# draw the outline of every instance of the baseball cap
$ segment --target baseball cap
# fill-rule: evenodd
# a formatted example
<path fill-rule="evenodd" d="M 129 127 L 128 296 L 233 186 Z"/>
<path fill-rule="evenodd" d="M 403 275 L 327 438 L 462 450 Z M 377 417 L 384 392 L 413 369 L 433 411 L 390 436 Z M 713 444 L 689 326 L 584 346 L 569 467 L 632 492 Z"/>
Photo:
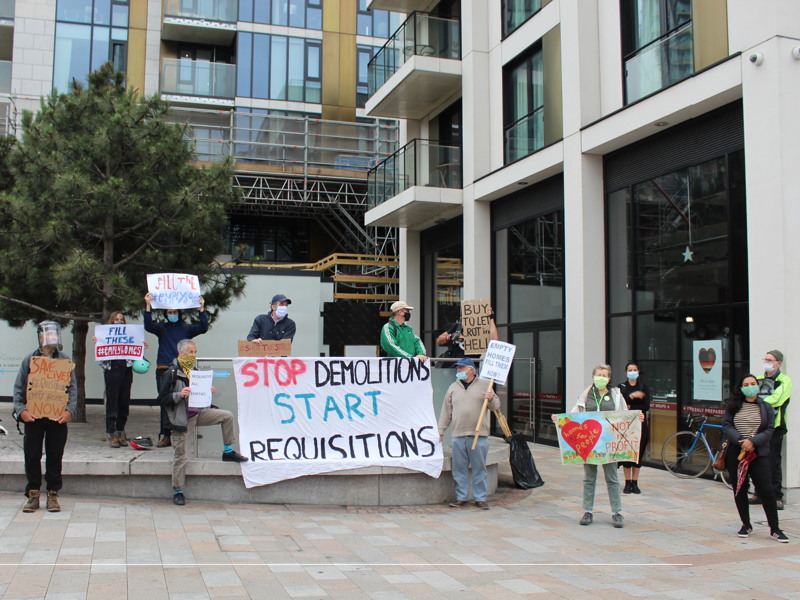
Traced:
<path fill-rule="evenodd" d="M 275 294 L 271 300 L 271 304 L 276 304 L 274 303 L 285 301 L 289 304 L 293 302 L 283 294 Z"/>
<path fill-rule="evenodd" d="M 390 311 L 393 313 L 403 309 L 412 310 L 415 308 L 402 301 L 397 301 L 390 306 Z"/>
<path fill-rule="evenodd" d="M 459 359 L 455 364 L 456 367 L 460 366 L 471 367 L 474 369 L 475 365 L 472 359 L 467 357 L 466 357 Z"/>

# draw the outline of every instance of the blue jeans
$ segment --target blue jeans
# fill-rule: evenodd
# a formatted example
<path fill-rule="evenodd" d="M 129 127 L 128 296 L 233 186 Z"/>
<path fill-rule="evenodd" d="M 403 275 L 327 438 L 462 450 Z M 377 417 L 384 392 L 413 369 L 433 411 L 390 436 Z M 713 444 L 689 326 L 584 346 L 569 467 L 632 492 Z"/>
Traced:
<path fill-rule="evenodd" d="M 473 436 L 452 437 L 452 475 L 455 483 L 456 499 L 464 501 L 468 499 L 469 487 L 469 469 L 472 468 L 472 477 L 473 497 L 475 501 L 486 501 L 488 493 L 486 460 L 488 452 L 488 438 L 483 436 L 478 438 L 476 449 L 472 451 Z"/>
<path fill-rule="evenodd" d="M 612 512 L 613 514 L 620 513 L 622 509 L 621 502 L 620 488 L 617 473 L 617 463 L 608 463 L 602 465 L 603 469 Z M 583 499 L 583 510 L 590 513 L 593 509 L 598 465 L 592 464 L 584 464 Z"/>

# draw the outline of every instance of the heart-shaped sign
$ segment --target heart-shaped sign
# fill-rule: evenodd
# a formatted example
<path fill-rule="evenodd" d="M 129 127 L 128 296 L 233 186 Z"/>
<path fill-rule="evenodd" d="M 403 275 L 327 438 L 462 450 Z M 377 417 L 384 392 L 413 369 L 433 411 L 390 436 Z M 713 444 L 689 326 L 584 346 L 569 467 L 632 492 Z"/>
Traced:
<path fill-rule="evenodd" d="M 716 354 L 714 348 L 704 349 L 706 348 L 701 348 L 698 353 L 698 359 L 703 370 L 707 374 L 711 371 L 716 361 Z"/>
<path fill-rule="evenodd" d="M 563 425 L 561 429 L 562 437 L 567 444 L 574 449 L 577 453 L 585 462 L 602 434 L 602 424 L 595 420 L 586 420 L 581 424 L 571 421 Z"/>

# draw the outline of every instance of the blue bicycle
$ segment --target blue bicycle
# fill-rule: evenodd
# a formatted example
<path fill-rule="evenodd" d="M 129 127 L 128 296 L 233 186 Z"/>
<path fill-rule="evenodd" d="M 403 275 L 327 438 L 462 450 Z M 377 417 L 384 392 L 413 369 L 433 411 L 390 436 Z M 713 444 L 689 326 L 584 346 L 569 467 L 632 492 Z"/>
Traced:
<path fill-rule="evenodd" d="M 689 430 L 675 433 L 666 440 L 662 448 L 662 460 L 665 467 L 672 475 L 681 478 L 696 478 L 706 473 L 713 462 L 718 451 L 712 450 L 704 431 L 706 427 L 721 429 L 721 425 L 707 423 L 707 416 L 703 415 L 699 416 L 688 414 L 686 420 Z M 714 469 L 714 478 L 719 477 L 727 487 L 732 488 L 727 471 Z M 695 431 L 691 430 L 695 424 L 699 427 Z"/>

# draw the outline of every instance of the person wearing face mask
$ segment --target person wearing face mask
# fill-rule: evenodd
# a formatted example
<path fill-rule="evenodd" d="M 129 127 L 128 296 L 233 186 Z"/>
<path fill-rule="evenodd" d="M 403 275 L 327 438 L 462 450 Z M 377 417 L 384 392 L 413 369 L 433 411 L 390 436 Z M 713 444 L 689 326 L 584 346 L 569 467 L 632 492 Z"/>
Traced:
<path fill-rule="evenodd" d="M 642 464 L 642 459 L 649 441 L 649 424 L 647 418 L 649 412 L 651 397 L 649 387 L 639 379 L 639 369 L 637 363 L 629 362 L 626 366 L 627 381 L 620 383 L 618 387 L 627 405 L 630 410 L 640 410 L 646 416 L 642 424 L 638 462 L 625 462 L 619 463 L 623 469 L 625 480 L 624 494 L 641 494 L 638 484 L 639 475 Z"/>
<path fill-rule="evenodd" d="M 730 481 L 734 483 L 734 499 L 742 524 L 737 536 L 745 538 L 752 532 L 747 495 L 748 480 L 752 480 L 756 491 L 762 502 L 772 538 L 781 543 L 788 543 L 788 538 L 780 529 L 771 476 L 771 468 L 769 457 L 771 450 L 771 438 L 774 434 L 775 412 L 771 405 L 759 396 L 759 382 L 753 374 L 747 374 L 740 380 L 727 404 L 723 417 L 723 438 L 730 443 L 725 457 Z M 737 494 L 735 483 L 738 479 L 738 469 L 740 461 L 747 453 L 755 453 L 756 457 L 750 462 L 745 480 Z"/>
<path fill-rule="evenodd" d="M 415 357 L 424 362 L 427 358 L 425 347 L 418 336 L 412 330 L 408 323 L 411 318 L 413 308 L 401 300 L 392 304 L 390 308 L 392 316 L 381 330 L 380 345 L 388 357 L 403 357 L 410 358 Z"/>
<path fill-rule="evenodd" d="M 451 384 L 446 392 L 438 423 L 441 442 L 448 427 L 452 426 L 452 474 L 455 485 L 456 501 L 449 506 L 457 508 L 467 504 L 470 485 L 470 468 L 472 472 L 472 486 L 475 505 L 482 510 L 488 510 L 487 497 L 488 493 L 486 459 L 488 451 L 489 419 L 488 410 L 497 410 L 500 406 L 499 397 L 488 388 L 490 382 L 476 378 L 475 363 L 469 358 L 463 358 L 456 363 L 456 381 Z M 476 448 L 472 448 L 476 424 L 479 420 L 484 401 L 488 401 L 488 409 L 481 427 Z"/>
<path fill-rule="evenodd" d="M 183 339 L 176 346 L 177 356 L 161 378 L 159 392 L 159 401 L 165 409 L 168 416 L 172 433 L 174 453 L 172 483 L 174 505 L 183 506 L 186 502 L 183 490 L 185 479 L 185 468 L 189 459 L 187 446 L 192 438 L 196 427 L 218 425 L 222 427 L 223 445 L 222 462 L 248 462 L 246 458 L 237 453 L 232 446 L 235 441 L 234 420 L 233 414 L 229 411 L 212 407 L 200 409 L 188 407 L 190 391 L 189 375 L 196 365 L 197 346 L 191 339 Z M 211 390 L 214 394 L 216 389 L 212 386 Z"/>
<path fill-rule="evenodd" d="M 208 315 L 204 309 L 204 299 L 200 295 L 199 304 L 198 323 L 186 323 L 182 321 L 182 314 L 180 310 L 174 309 L 165 309 L 166 322 L 158 322 L 153 320 L 151 303 L 153 298 L 153 294 L 149 293 L 145 295 L 146 308 L 143 315 L 144 326 L 146 331 L 154 334 L 158 338 L 157 365 L 155 372 L 156 384 L 158 389 L 161 376 L 177 357 L 177 343 L 183 339 L 191 339 L 208 331 L 209 326 Z M 162 405 L 160 419 L 160 437 L 157 447 L 161 448 L 170 446 L 171 442 L 169 421 Z"/>
<path fill-rule="evenodd" d="M 781 372 L 784 356 L 780 350 L 772 350 L 767 352 L 763 360 L 764 377 L 759 378 L 759 397 L 772 407 L 775 413 L 774 431 L 770 441 L 769 457 L 770 461 L 773 492 L 778 510 L 783 510 L 784 506 L 782 478 L 782 449 L 784 437 L 787 431 L 786 420 L 786 412 L 790 399 L 792 388 L 791 378 Z M 749 498 L 750 504 L 757 504 L 761 502 L 758 492 Z"/>
<path fill-rule="evenodd" d="M 296 323 L 288 317 L 288 306 L 293 302 L 283 294 L 277 294 L 272 297 L 270 308 L 270 313 L 257 316 L 254 321 L 250 331 L 247 336 L 248 341 L 260 342 L 264 340 L 272 340 L 277 341 L 285 339 L 293 340 L 296 333 Z"/>
<path fill-rule="evenodd" d="M 598 365 L 592 371 L 593 383 L 579 397 L 572 409 L 572 413 L 595 411 L 623 411 L 629 409 L 619 389 L 608 387 L 611 376 L 611 369 L 609 365 Z M 612 525 L 616 528 L 624 528 L 624 520 L 621 514 L 622 507 L 620 489 L 617 473 L 617 465 L 613 463 L 602 464 L 612 512 Z M 579 522 L 580 526 L 593 524 L 593 511 L 598 465 L 592 464 L 584 464 L 583 497 L 582 505 L 584 513 Z M 640 412 L 640 421 L 644 421 L 644 415 Z M 553 414 L 552 418 L 555 423 L 558 416 Z"/>

